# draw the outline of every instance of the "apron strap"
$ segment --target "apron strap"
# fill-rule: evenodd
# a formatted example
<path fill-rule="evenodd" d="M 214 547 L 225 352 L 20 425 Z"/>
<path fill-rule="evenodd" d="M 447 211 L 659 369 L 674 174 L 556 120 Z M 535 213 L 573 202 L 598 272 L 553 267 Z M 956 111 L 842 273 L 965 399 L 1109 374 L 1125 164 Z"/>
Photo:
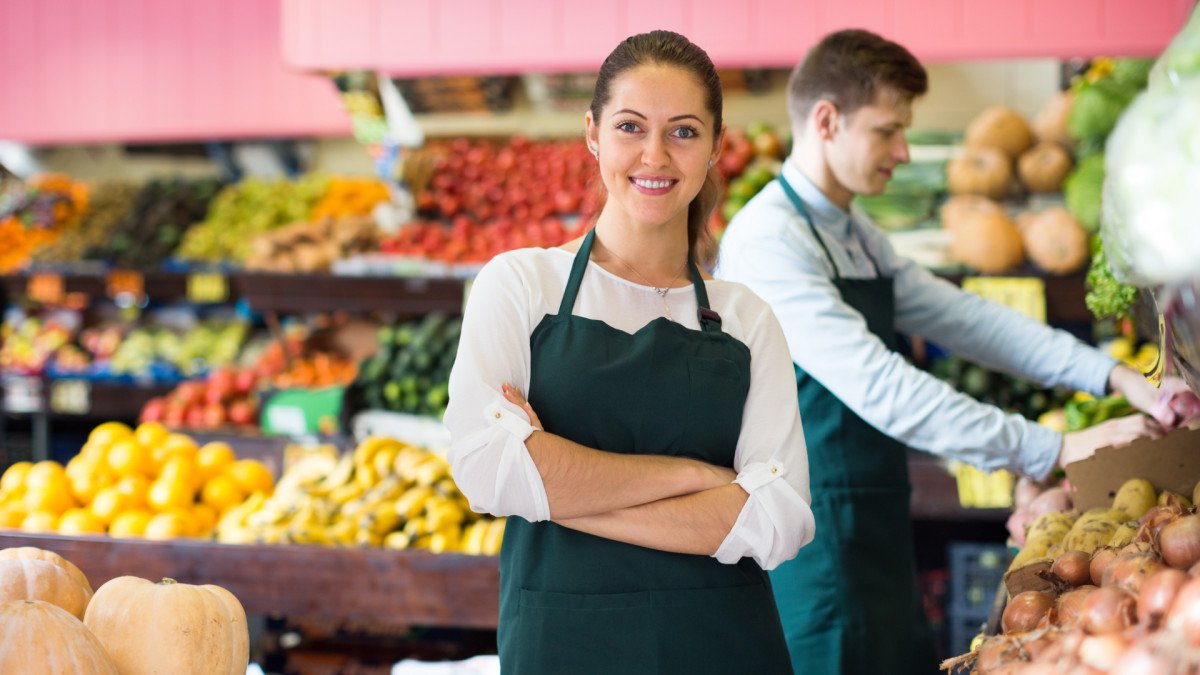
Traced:
<path fill-rule="evenodd" d="M 689 257 L 688 263 L 698 306 L 698 321 L 703 331 L 711 333 L 720 333 L 722 321 L 718 313 L 710 309 L 705 283 L 701 274 L 694 261 Z"/>
<path fill-rule="evenodd" d="M 595 237 L 595 231 L 593 227 L 586 235 L 574 259 L 569 277 L 559 309 L 558 315 L 571 315 L 585 270 L 589 260 Z"/>
<path fill-rule="evenodd" d="M 808 225 L 814 237 L 822 249 L 828 262 L 833 270 L 834 280 L 841 280 L 840 272 L 820 234 L 815 227 L 814 223 L 803 201 L 781 173 L 777 179 L 784 191 L 786 195 L 797 211 L 804 219 Z"/>

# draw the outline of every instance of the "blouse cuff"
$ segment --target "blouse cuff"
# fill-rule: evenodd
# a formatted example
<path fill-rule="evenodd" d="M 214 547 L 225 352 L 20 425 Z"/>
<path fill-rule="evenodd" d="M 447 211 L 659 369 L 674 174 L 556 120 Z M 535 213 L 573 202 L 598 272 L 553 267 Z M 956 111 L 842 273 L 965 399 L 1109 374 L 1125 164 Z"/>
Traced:
<path fill-rule="evenodd" d="M 773 459 L 766 462 L 753 462 L 745 465 L 733 482 L 742 486 L 748 494 L 752 494 L 765 485 L 786 475 L 786 467 L 780 462 Z"/>
<path fill-rule="evenodd" d="M 515 413 L 498 400 L 485 407 L 484 413 L 489 422 L 504 429 L 523 443 L 537 428 L 531 425 L 527 417 L 522 414 Z"/>

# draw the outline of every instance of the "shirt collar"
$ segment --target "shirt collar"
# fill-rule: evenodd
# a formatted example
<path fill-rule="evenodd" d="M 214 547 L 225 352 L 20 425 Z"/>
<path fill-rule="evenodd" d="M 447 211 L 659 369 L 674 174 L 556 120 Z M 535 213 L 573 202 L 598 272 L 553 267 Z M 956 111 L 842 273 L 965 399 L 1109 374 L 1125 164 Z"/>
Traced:
<path fill-rule="evenodd" d="M 820 228 L 830 230 L 842 236 L 849 235 L 850 214 L 841 209 L 827 198 L 800 170 L 789 157 L 783 163 L 783 175 L 804 203 L 814 221 L 814 225 Z"/>

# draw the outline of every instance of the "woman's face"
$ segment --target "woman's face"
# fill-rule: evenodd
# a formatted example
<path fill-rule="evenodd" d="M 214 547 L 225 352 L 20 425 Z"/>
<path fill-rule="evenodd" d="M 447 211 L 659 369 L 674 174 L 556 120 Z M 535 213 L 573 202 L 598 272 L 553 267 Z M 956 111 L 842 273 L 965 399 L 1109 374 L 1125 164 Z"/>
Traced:
<path fill-rule="evenodd" d="M 589 111 L 586 117 L 588 142 L 599 154 L 599 171 L 608 193 L 606 208 L 618 208 L 634 223 L 654 225 L 681 219 L 686 223 L 687 207 L 702 187 L 711 161 L 716 161 L 722 129 L 715 129 L 713 116 L 705 107 L 705 89 L 690 72 L 673 66 L 643 65 L 625 71 L 611 82 L 609 101 L 597 121 Z"/>

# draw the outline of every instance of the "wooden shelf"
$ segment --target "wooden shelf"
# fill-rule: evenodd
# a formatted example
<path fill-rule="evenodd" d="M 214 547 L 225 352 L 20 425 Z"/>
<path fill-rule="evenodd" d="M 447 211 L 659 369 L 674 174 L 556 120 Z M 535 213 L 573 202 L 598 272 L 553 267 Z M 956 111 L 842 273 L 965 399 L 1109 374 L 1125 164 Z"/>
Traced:
<path fill-rule="evenodd" d="M 155 580 L 166 577 L 188 584 L 217 583 L 235 594 L 248 613 L 324 621 L 432 627 L 495 628 L 498 619 L 499 571 L 498 557 L 373 549 L 348 549 L 293 545 L 231 545 L 183 540 L 156 542 L 95 537 L 44 535 L 0 531 L 0 547 L 32 546 L 57 552 L 81 568 L 95 589 L 113 577 L 129 575 Z"/>

